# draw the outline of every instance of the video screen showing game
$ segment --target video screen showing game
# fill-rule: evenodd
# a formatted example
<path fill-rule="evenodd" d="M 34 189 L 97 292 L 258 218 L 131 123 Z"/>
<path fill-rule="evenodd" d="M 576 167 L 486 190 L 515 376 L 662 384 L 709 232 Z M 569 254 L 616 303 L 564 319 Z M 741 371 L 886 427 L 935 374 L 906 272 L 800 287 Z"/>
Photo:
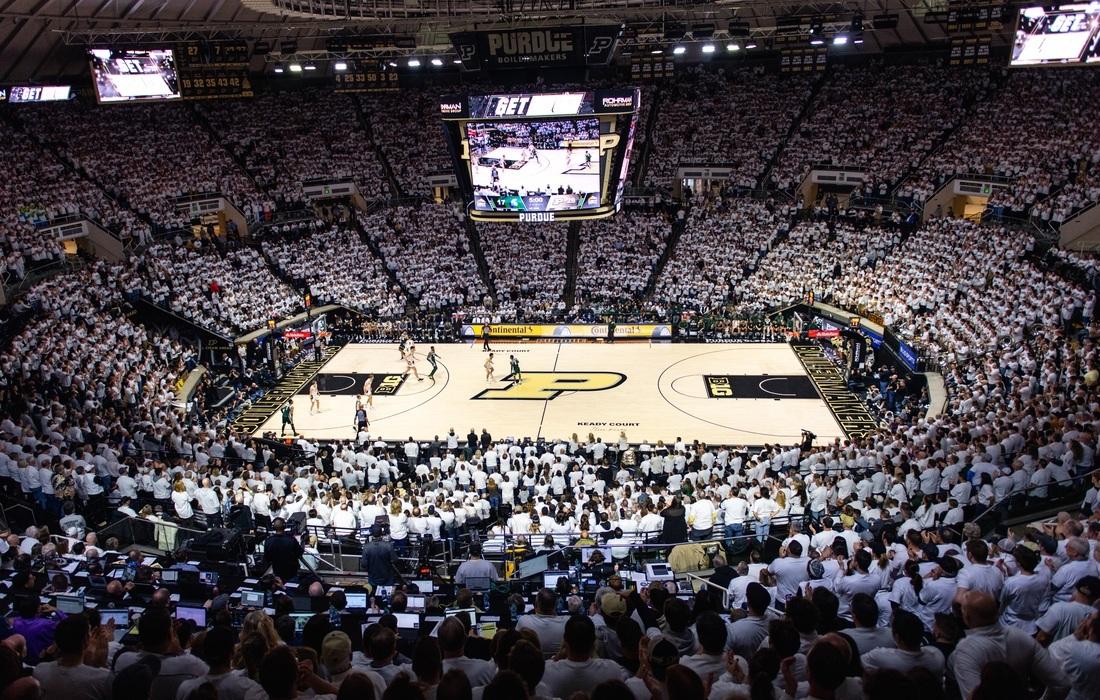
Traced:
<path fill-rule="evenodd" d="M 89 51 L 92 73 L 98 101 L 104 103 L 174 100 L 181 97 L 178 77 L 173 53 L 170 49 L 150 50 L 127 50 L 95 49 Z"/>
<path fill-rule="evenodd" d="M 1042 5 L 1021 8 L 1010 62 L 1011 66 L 1070 65 L 1100 62 L 1100 2 L 1056 5 Z"/>
<path fill-rule="evenodd" d="M 565 211 L 600 207 L 600 122 L 595 117 L 512 122 L 470 122 L 466 124 L 470 153 L 471 177 L 474 189 L 474 209 L 481 211 Z"/>

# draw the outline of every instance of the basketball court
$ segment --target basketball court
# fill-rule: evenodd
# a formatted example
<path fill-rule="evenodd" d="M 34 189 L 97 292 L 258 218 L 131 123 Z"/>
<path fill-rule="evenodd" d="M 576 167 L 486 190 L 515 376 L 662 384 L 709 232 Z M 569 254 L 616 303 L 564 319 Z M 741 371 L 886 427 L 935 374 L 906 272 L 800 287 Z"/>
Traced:
<path fill-rule="evenodd" d="M 600 189 L 598 148 L 552 149 L 537 149 L 537 159 L 530 157 L 529 152 L 523 149 L 505 147 L 483 154 L 486 158 L 516 163 L 514 167 L 496 167 L 498 180 L 495 184 L 507 191 L 531 191 L 540 190 L 550 193 L 557 192 L 559 188 L 568 189 L 575 193 L 597 193 Z M 471 162 L 472 177 L 477 191 L 482 194 L 492 195 L 494 182 L 492 176 L 493 166 L 478 165 L 476 156 Z M 591 160 L 586 165 L 586 154 Z"/>
<path fill-rule="evenodd" d="M 494 377 L 487 380 L 484 365 L 489 356 L 479 343 L 436 345 L 440 363 L 434 379 L 428 379 L 427 345 L 416 346 L 419 381 L 407 369 L 394 344 L 349 344 L 335 353 L 315 375 L 321 394 L 321 412 L 310 415 L 308 380 L 293 392 L 295 428 L 307 438 L 350 439 L 356 434 L 353 426 L 355 402 L 369 376 L 374 391 L 373 406 L 368 408 L 371 435 L 386 440 L 429 440 L 453 428 L 463 441 L 469 430 L 487 428 L 495 438 L 567 438 L 576 433 L 582 441 L 590 434 L 614 442 L 623 431 L 631 442 L 683 439 L 737 445 L 799 442 L 802 428 L 812 431 L 823 444 L 852 431 L 835 406 L 811 362 L 787 344 L 680 344 L 502 343 L 493 347 Z M 260 432 L 281 430 L 277 411 L 260 426 Z M 518 359 L 522 374 L 518 379 L 509 372 L 509 354 Z"/>

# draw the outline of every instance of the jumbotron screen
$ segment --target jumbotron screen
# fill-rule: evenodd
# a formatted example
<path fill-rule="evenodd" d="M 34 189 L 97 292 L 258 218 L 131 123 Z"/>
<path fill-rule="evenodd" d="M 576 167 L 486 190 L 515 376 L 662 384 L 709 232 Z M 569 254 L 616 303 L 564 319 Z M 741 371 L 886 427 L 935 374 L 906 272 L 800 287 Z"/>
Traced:
<path fill-rule="evenodd" d="M 1052 5 L 1039 5 L 1020 8 L 1010 66 L 1061 65 L 1076 65 L 1100 62 L 1100 2 Z"/>
<path fill-rule="evenodd" d="M 468 122 L 466 128 L 469 145 L 471 177 L 474 188 L 474 208 L 480 211 L 558 211 L 599 208 L 600 201 L 599 121 L 595 117 L 524 122 Z"/>
<path fill-rule="evenodd" d="M 626 170 L 629 147 L 636 123 L 640 91 L 631 89 L 582 92 L 507 94 L 444 98 L 439 105 L 448 144 L 454 158 L 456 179 L 467 200 L 467 213 L 473 220 L 538 222 L 601 218 L 614 214 L 621 207 L 622 193 L 621 179 Z"/>
<path fill-rule="evenodd" d="M 89 51 L 93 80 L 98 101 L 102 103 L 111 103 L 172 100 L 181 98 L 179 81 L 172 49 L 134 50 L 94 49 Z"/>

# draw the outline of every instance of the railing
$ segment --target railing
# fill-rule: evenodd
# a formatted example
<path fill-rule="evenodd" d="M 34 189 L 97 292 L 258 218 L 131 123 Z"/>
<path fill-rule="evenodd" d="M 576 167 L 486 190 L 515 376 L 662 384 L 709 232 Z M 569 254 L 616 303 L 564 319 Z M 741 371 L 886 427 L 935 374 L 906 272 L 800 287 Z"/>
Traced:
<path fill-rule="evenodd" d="M 118 539 L 120 549 L 134 544 L 167 552 L 175 551 L 185 540 L 203 534 L 205 530 L 189 528 L 171 520 L 159 517 L 155 520 L 138 517 L 125 517 L 110 524 L 96 533 L 101 546 L 112 537 Z"/>
<path fill-rule="evenodd" d="M 1078 487 L 1094 474 L 1100 473 L 1100 468 L 1095 468 L 1089 471 L 1070 478 L 1051 482 L 1042 486 L 1034 486 L 1030 484 L 1025 487 L 1010 492 L 1002 498 L 997 500 L 984 511 L 973 518 L 972 522 L 978 523 L 995 513 L 1006 516 L 1010 509 L 1012 502 L 1019 501 L 1021 496 L 1026 498 L 1030 493 L 1043 489 L 1048 489 L 1065 485 Z M 1049 498 L 1049 495 L 1044 497 Z"/>

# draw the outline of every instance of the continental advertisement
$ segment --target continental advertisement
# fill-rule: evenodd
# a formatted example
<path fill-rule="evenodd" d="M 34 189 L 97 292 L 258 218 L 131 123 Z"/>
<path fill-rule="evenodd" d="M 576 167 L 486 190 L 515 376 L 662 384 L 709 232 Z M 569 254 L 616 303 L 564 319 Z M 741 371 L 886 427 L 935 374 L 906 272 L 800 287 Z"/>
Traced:
<path fill-rule="evenodd" d="M 605 324 L 487 324 L 466 324 L 461 327 L 461 332 L 464 337 L 482 338 L 487 327 L 490 338 L 504 339 L 512 337 L 517 338 L 583 338 L 598 339 L 608 337 L 609 326 Z M 671 339 L 671 326 L 667 324 L 615 324 L 613 336 L 617 339 L 631 340 L 660 339 L 667 340 Z"/>

